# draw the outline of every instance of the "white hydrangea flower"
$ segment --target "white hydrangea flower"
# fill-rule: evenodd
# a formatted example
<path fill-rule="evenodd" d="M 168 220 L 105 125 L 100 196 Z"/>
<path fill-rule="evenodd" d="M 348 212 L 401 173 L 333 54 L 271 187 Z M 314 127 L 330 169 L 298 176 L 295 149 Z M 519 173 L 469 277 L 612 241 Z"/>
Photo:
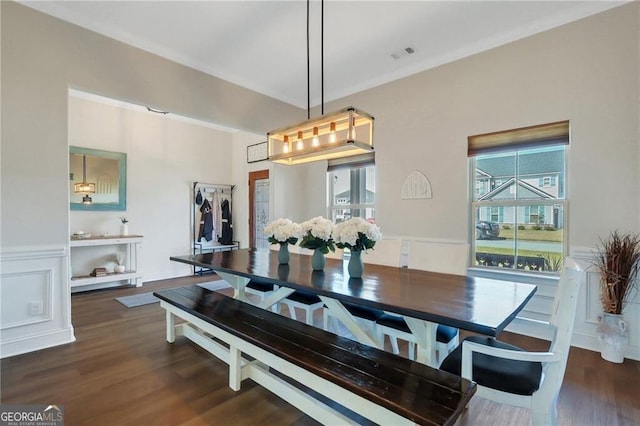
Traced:
<path fill-rule="evenodd" d="M 355 217 L 339 224 L 335 226 L 334 233 L 334 238 L 339 247 L 346 247 L 352 250 L 365 250 L 374 246 L 376 241 L 381 239 L 382 235 L 378 226 L 359 217 Z"/>
<path fill-rule="evenodd" d="M 317 216 L 301 224 L 303 234 L 310 232 L 312 236 L 327 241 L 331 239 L 333 228 L 333 224 L 330 220 L 326 219 L 321 216 Z"/>
<path fill-rule="evenodd" d="M 281 243 L 285 243 L 292 238 L 298 238 L 302 235 L 302 230 L 299 224 L 293 222 L 287 218 L 278 218 L 264 227 L 264 234 Z"/>

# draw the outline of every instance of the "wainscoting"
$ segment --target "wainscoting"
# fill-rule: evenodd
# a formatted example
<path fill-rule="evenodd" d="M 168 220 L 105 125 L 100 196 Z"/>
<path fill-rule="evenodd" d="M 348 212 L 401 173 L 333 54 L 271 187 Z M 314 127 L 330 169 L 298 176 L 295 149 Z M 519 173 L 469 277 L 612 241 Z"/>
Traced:
<path fill-rule="evenodd" d="M 71 320 L 70 293 L 68 277 L 68 249 L 64 246 L 37 247 L 21 247 L 3 248 L 0 257 L 1 264 L 0 283 L 1 304 L 0 309 L 0 358 L 7 357 L 75 341 Z"/>
<path fill-rule="evenodd" d="M 599 352 L 600 350 L 597 333 L 597 327 L 599 323 L 599 317 L 602 312 L 599 291 L 599 276 L 592 264 L 593 254 L 592 248 L 577 248 L 571 251 L 571 256 L 585 269 L 586 279 L 580 292 L 576 315 L 576 319 L 572 341 L 572 345 L 578 347 Z M 525 317 L 548 321 L 554 296 L 556 284 L 555 283 L 538 284 L 538 291 L 520 314 Z M 624 315 L 630 326 L 630 345 L 626 354 L 626 358 L 640 360 L 640 301 L 637 296 L 633 303 L 629 304 L 625 310 Z M 519 323 L 514 323 L 506 330 L 534 337 L 539 337 L 531 330 L 524 328 Z"/>

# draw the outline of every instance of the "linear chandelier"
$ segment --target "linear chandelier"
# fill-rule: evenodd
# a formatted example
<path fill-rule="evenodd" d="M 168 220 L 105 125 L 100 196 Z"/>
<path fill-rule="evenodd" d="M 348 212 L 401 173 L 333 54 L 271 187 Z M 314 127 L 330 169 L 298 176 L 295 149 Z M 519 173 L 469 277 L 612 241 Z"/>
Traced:
<path fill-rule="evenodd" d="M 321 3 L 321 118 L 310 119 L 310 101 L 309 76 L 310 72 L 309 47 L 309 6 L 310 0 L 307 1 L 307 120 L 297 124 L 273 130 L 267 133 L 268 151 L 269 160 L 278 163 L 292 165 L 327 159 L 332 159 L 372 152 L 374 148 L 373 143 L 373 129 L 374 117 L 363 111 L 352 107 L 348 107 L 333 113 L 324 115 L 324 0 Z"/>

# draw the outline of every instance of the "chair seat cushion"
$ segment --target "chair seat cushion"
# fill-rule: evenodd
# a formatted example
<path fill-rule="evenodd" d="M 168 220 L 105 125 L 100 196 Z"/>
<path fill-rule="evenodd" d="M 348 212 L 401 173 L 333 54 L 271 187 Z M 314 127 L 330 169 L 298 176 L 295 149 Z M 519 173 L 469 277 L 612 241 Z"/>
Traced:
<path fill-rule="evenodd" d="M 264 283 L 257 281 L 252 280 L 246 284 L 246 288 L 249 288 L 257 291 L 264 292 L 269 292 L 274 290 L 274 284 Z"/>
<path fill-rule="evenodd" d="M 321 302 L 320 298 L 317 295 L 303 291 L 295 291 L 290 295 L 285 298 L 287 299 L 308 305 L 312 305 Z"/>
<path fill-rule="evenodd" d="M 407 333 L 411 333 L 411 332 L 403 317 L 397 315 L 385 314 L 376 320 L 377 324 L 398 330 Z M 458 329 L 440 324 L 437 326 L 436 339 L 437 341 L 443 343 L 449 343 L 458 333 Z"/>
<path fill-rule="evenodd" d="M 343 302 L 343 304 L 348 311 L 355 317 L 360 318 L 371 321 L 375 321 L 379 318 L 384 315 L 384 312 L 380 310 L 350 303 Z"/>
<path fill-rule="evenodd" d="M 473 380 L 483 386 L 514 394 L 525 395 L 531 395 L 539 388 L 542 371 L 542 364 L 537 362 L 531 362 L 512 360 L 490 356 L 485 354 L 473 354 Z M 454 351 L 449 354 L 441 364 L 440 369 L 461 376 L 462 343 Z M 484 336 L 469 336 L 466 340 L 489 346 L 506 349 L 522 351 L 523 349 L 497 340 L 493 338 Z"/>

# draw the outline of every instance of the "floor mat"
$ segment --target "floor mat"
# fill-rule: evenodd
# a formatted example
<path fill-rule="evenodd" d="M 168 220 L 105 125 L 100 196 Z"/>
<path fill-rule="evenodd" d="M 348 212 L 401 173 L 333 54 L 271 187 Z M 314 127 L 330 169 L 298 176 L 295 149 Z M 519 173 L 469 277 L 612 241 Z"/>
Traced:
<path fill-rule="evenodd" d="M 115 298 L 115 300 L 129 308 L 141 306 L 160 302 L 159 299 L 154 296 L 152 292 L 151 292 Z M 230 285 L 225 281 L 221 280 L 217 280 L 217 281 L 201 283 L 197 285 L 202 287 L 213 291 L 230 287 Z"/>

